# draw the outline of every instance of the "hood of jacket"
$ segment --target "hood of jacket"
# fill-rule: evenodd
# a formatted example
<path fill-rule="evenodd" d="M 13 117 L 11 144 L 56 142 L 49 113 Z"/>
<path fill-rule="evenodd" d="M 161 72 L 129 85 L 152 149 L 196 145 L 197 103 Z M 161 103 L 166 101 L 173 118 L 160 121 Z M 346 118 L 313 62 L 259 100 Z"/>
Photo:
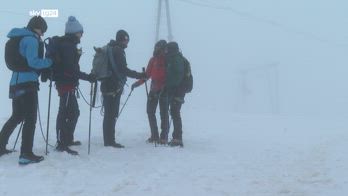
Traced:
<path fill-rule="evenodd" d="M 26 28 L 14 28 L 12 29 L 11 29 L 9 33 L 7 35 L 8 38 L 23 36 L 33 36 L 37 37 L 36 33 L 33 32 Z"/>

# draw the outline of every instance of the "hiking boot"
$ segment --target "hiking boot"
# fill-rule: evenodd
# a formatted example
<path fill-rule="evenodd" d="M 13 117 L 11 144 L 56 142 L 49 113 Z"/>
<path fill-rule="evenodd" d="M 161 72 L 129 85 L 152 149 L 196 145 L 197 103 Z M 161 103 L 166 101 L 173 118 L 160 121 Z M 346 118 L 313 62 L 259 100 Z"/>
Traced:
<path fill-rule="evenodd" d="M 81 142 L 77 140 L 78 141 L 73 141 L 68 144 L 68 146 L 79 146 L 83 144 Z"/>
<path fill-rule="evenodd" d="M 26 165 L 28 164 L 42 162 L 40 161 L 44 160 L 44 157 L 42 156 L 38 156 L 31 152 L 32 153 L 22 153 L 19 158 L 19 164 L 22 165 Z"/>
<path fill-rule="evenodd" d="M 168 139 L 164 138 L 159 139 L 159 142 L 157 143 L 164 145 L 168 144 Z"/>
<path fill-rule="evenodd" d="M 178 146 L 183 147 L 183 141 L 179 139 L 173 139 L 167 144 L 172 147 Z"/>
<path fill-rule="evenodd" d="M 14 152 L 11 150 L 9 150 L 5 148 L 0 148 L 0 157 L 3 155 L 8 154 Z"/>
<path fill-rule="evenodd" d="M 165 145 L 168 144 L 168 134 L 164 131 L 162 131 L 160 135 L 159 144 Z"/>
<path fill-rule="evenodd" d="M 69 154 L 74 155 L 78 155 L 78 152 L 70 149 L 69 147 L 61 144 L 58 144 L 56 148 L 57 151 L 62 152 L 67 152 Z"/>
<path fill-rule="evenodd" d="M 147 139 L 146 142 L 149 143 L 158 143 L 159 141 L 159 139 L 157 138 L 151 137 Z"/>
<path fill-rule="evenodd" d="M 103 145 L 106 147 L 110 147 L 119 148 L 123 148 L 125 147 L 121 144 L 114 142 L 113 143 L 109 143 Z"/>

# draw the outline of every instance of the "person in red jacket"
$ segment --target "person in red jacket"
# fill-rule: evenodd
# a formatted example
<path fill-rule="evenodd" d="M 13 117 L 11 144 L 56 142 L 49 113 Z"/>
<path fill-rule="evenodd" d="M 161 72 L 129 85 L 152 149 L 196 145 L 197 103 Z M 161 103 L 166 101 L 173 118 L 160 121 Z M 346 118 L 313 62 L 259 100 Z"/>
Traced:
<path fill-rule="evenodd" d="M 151 136 L 147 140 L 147 142 L 152 143 L 156 142 L 162 144 L 168 144 L 169 119 L 167 103 L 167 97 L 162 95 L 161 93 L 165 84 L 166 77 L 165 56 L 165 50 L 167 42 L 165 40 L 161 40 L 156 43 L 154 48 L 153 57 L 149 61 L 148 65 L 146 69 L 146 80 L 151 78 L 151 85 L 150 90 L 147 101 L 147 111 L 151 132 Z M 155 115 L 158 103 L 159 104 L 161 121 L 161 134 L 159 135 L 157 124 L 156 115 Z M 143 79 L 139 80 L 132 84 L 132 90 L 137 87 L 143 84 L 146 81 Z"/>

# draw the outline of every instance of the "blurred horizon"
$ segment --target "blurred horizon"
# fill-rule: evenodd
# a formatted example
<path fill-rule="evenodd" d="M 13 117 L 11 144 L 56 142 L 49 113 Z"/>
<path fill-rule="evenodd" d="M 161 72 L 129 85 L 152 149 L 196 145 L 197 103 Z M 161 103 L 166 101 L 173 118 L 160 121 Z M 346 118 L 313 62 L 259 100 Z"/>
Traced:
<path fill-rule="evenodd" d="M 194 78 L 194 88 L 192 93 L 187 95 L 187 107 L 247 114 L 314 115 L 334 116 L 339 115 L 348 115 L 348 61 L 346 53 L 348 48 L 348 29 L 346 25 L 348 20 L 348 2 L 341 0 L 326 1 L 322 0 L 288 1 L 264 0 L 266 1 L 247 0 L 169 0 L 174 39 L 179 45 L 184 55 L 191 61 Z M 84 27 L 84 34 L 80 45 L 83 49 L 84 53 L 80 61 L 81 69 L 86 72 L 90 71 L 94 52 L 92 47 L 105 45 L 110 39 L 114 39 L 117 30 L 124 29 L 130 33 L 130 43 L 126 51 L 129 67 L 138 71 L 145 67 L 152 53 L 155 36 L 156 14 L 158 1 L 154 0 L 145 2 L 133 0 L 123 1 L 100 1 L 96 2 L 76 1 L 24 1 L 14 0 L 3 4 L 0 10 L 0 28 L 1 42 L 0 53 L 4 53 L 4 46 L 7 40 L 7 34 L 11 28 L 25 26 L 30 18 L 29 12 L 33 10 L 50 9 L 59 9 L 59 18 L 47 18 L 48 30 L 44 37 L 63 35 L 66 19 L 71 15 L 75 16 Z M 0 99 L 4 106 L 3 118 L 7 117 L 12 109 L 8 95 L 8 86 L 11 73 L 5 66 L 4 58 L 0 58 L 2 79 L 0 89 L 3 93 Z M 134 96 L 131 107 L 144 107 L 144 91 L 139 89 Z M 167 31 L 163 13 L 160 38 L 167 39 Z M 46 105 L 47 84 L 41 84 L 42 103 Z M 88 93 L 89 84 L 81 81 L 81 89 Z M 135 80 L 129 79 L 128 85 Z"/>

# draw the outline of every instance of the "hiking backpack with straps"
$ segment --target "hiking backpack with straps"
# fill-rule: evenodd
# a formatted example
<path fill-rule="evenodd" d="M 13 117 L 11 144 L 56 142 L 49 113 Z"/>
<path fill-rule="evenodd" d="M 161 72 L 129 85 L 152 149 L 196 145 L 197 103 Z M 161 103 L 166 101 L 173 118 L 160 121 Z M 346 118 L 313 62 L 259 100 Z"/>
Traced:
<path fill-rule="evenodd" d="M 7 68 L 11 70 L 11 71 L 20 72 L 27 72 L 32 71 L 35 69 L 29 67 L 26 57 L 23 57 L 20 53 L 20 43 L 23 38 L 29 36 L 29 35 L 25 36 L 12 37 L 6 42 L 5 49 L 5 60 Z M 43 57 L 43 42 L 38 40 L 39 44 L 38 50 L 38 54 L 39 58 Z M 35 36 L 31 36 L 33 37 L 37 39 Z"/>
<path fill-rule="evenodd" d="M 184 77 L 181 83 L 183 89 L 185 93 L 190 93 L 192 91 L 193 87 L 193 78 L 191 68 L 190 62 L 185 58 L 184 59 L 184 69 L 185 69 L 184 73 Z"/>
<path fill-rule="evenodd" d="M 107 45 L 104 46 L 100 48 L 94 47 L 95 52 L 96 52 L 94 56 L 92 65 L 93 65 L 91 72 L 92 74 L 96 76 L 97 80 L 101 81 L 112 76 L 112 74 L 115 74 L 119 80 L 119 84 L 120 83 L 122 87 L 126 82 L 126 77 L 122 74 L 120 72 L 117 64 L 114 59 L 112 48 L 111 46 Z"/>
<path fill-rule="evenodd" d="M 93 74 L 97 77 L 95 78 L 100 81 L 111 76 L 112 74 L 111 69 L 109 69 L 109 64 L 110 64 L 108 52 L 109 45 L 108 47 L 107 45 L 100 48 L 94 47 L 95 52 L 96 52 L 93 59 L 92 66 L 93 66 L 91 72 Z"/>
<path fill-rule="evenodd" d="M 43 81 L 47 81 L 47 79 L 52 79 L 52 81 L 56 81 L 58 78 L 59 73 L 62 72 L 63 68 L 61 64 L 61 57 L 59 51 L 59 45 L 61 41 L 61 37 L 57 36 L 53 36 L 53 37 L 46 38 L 44 41 L 46 51 L 45 56 L 46 58 L 50 58 L 53 62 L 51 68 L 46 69 L 42 71 L 41 80 Z"/>

